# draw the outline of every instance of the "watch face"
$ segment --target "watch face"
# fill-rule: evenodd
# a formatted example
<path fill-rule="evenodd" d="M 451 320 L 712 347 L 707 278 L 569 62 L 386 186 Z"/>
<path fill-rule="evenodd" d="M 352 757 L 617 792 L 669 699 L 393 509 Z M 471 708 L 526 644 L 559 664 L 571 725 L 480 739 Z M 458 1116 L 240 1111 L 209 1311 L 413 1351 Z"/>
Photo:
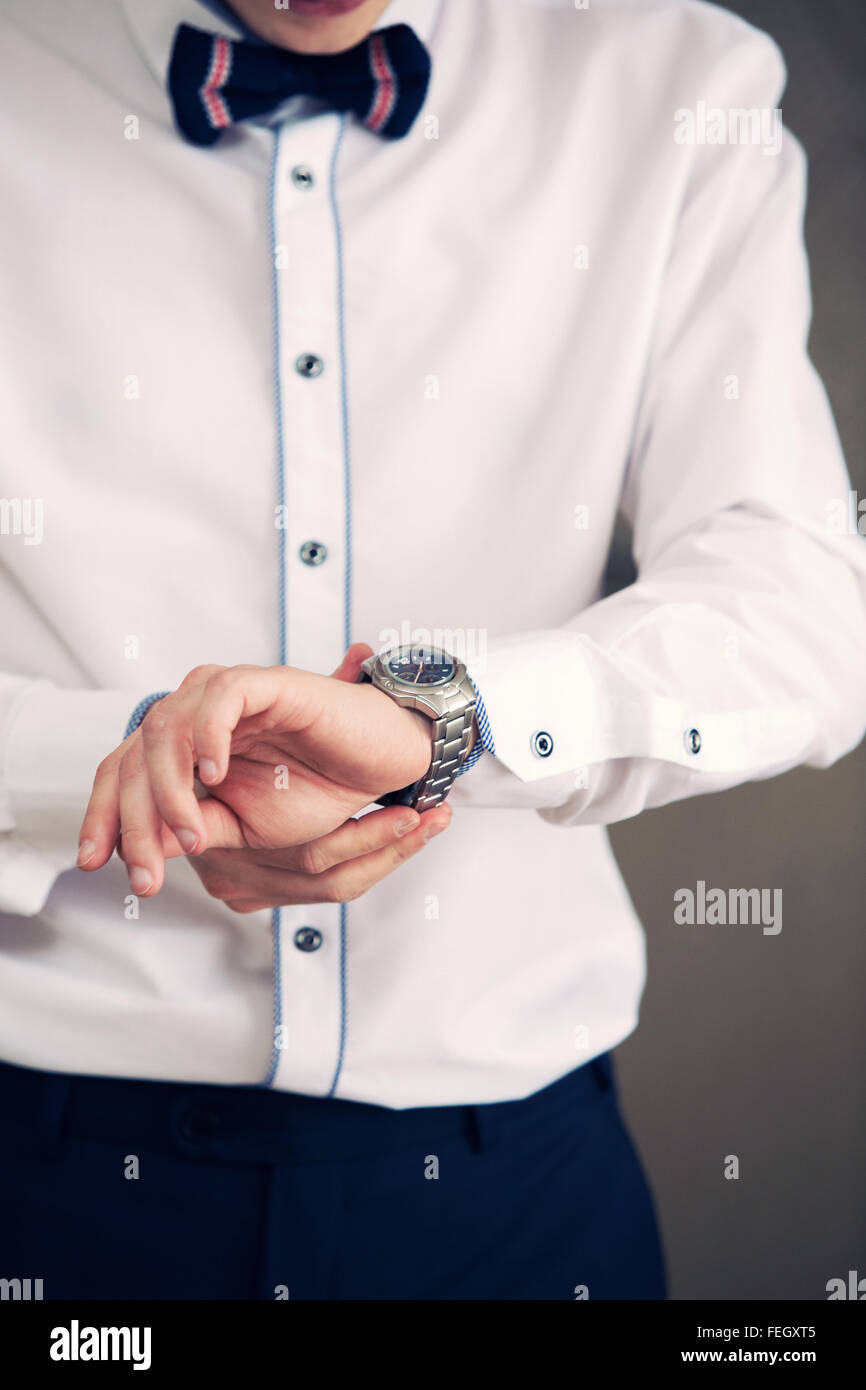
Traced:
<path fill-rule="evenodd" d="M 447 683 L 454 678 L 456 671 L 455 663 L 447 653 L 436 648 L 402 647 L 383 659 L 383 665 L 390 675 L 405 684 L 422 687 L 439 686 Z"/>

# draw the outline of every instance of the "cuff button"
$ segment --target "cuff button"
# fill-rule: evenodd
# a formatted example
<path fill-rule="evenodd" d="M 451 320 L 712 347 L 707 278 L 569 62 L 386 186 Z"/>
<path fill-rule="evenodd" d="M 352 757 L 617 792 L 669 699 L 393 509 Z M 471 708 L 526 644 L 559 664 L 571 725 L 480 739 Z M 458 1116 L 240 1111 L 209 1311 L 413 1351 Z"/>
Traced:
<path fill-rule="evenodd" d="M 700 733 L 696 728 L 691 728 L 685 732 L 683 737 L 686 750 L 689 754 L 696 755 L 700 750 L 702 745 L 702 741 Z"/>
<path fill-rule="evenodd" d="M 533 733 L 531 740 L 531 747 L 534 754 L 539 757 L 546 758 L 553 752 L 554 744 L 552 736 L 546 731 L 540 730 Z"/>

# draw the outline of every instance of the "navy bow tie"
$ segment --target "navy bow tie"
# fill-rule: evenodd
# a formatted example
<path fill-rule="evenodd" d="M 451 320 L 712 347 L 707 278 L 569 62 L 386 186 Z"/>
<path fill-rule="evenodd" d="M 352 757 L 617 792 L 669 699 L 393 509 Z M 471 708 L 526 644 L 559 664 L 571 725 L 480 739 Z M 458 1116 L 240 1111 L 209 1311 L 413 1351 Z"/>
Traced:
<path fill-rule="evenodd" d="M 430 74 L 430 56 L 411 28 L 401 23 L 376 32 L 350 50 L 332 55 L 307 55 L 268 45 L 226 38 L 181 23 L 176 32 L 168 73 L 168 88 L 178 128 L 183 136 L 197 145 L 212 145 L 229 125 L 273 110 L 293 95 L 318 97 L 336 110 L 354 112 L 369 130 L 392 139 L 406 135 L 424 101 Z"/>

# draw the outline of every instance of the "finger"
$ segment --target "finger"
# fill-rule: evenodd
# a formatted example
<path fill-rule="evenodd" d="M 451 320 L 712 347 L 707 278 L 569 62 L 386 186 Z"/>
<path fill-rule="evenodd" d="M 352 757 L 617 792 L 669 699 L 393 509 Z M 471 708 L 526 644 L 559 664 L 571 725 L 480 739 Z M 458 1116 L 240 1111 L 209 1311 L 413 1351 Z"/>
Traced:
<path fill-rule="evenodd" d="M 183 853 L 201 852 L 207 845 L 205 827 L 194 790 L 195 770 L 191 731 L 193 712 L 198 703 L 203 685 L 198 685 L 179 691 L 152 707 L 141 724 L 141 730 L 145 761 L 153 798 L 159 815 L 178 841 Z"/>
<path fill-rule="evenodd" d="M 311 874 L 283 868 L 272 868 L 227 854 L 212 853 L 190 861 L 210 895 L 224 902 L 235 912 L 247 913 L 280 906 L 343 902 L 357 898 L 424 848 L 430 838 L 445 828 L 451 820 L 448 805 L 423 814 L 416 830 L 404 836 L 395 844 L 345 862 L 324 873 Z"/>
<path fill-rule="evenodd" d="M 284 866 L 309 874 L 321 874 L 342 863 L 374 852 L 391 845 L 417 829 L 421 819 L 414 809 L 403 807 L 391 807 L 348 820 L 332 832 L 307 843 L 278 853 Z"/>
<path fill-rule="evenodd" d="M 351 644 L 337 669 L 333 673 L 333 678 L 353 684 L 357 681 L 362 662 L 374 654 L 373 649 L 366 644 L 360 642 Z"/>
<path fill-rule="evenodd" d="M 206 853 L 222 850 L 250 850 L 238 818 L 228 806 L 212 798 L 205 798 L 199 804 L 205 828 L 204 840 L 208 848 Z M 187 857 L 193 859 L 198 856 L 187 856 L 187 852 L 180 843 L 173 831 L 161 822 L 161 846 L 164 859 Z M 117 849 L 118 857 L 124 858 L 122 846 Z"/>
<path fill-rule="evenodd" d="M 306 845 L 278 850 L 256 852 L 254 858 L 217 851 L 216 842 L 220 841 L 220 849 L 232 850 L 245 847 L 237 818 L 216 799 L 207 799 L 200 804 L 206 813 L 212 810 L 213 820 L 208 825 L 209 851 L 192 865 L 210 892 L 224 899 L 275 894 L 289 873 L 304 876 L 324 873 L 346 860 L 358 858 L 387 846 L 418 828 L 421 822 L 417 812 L 406 808 L 387 808 L 347 822 L 337 830 Z M 172 853 L 170 832 L 164 831 L 162 847 Z M 221 821 L 220 810 L 226 814 Z"/>
<path fill-rule="evenodd" d="M 198 803 L 203 818 L 206 839 L 209 849 L 249 850 L 249 845 L 243 833 L 239 819 L 229 806 L 215 798 L 207 797 Z M 196 859 L 190 860 L 195 867 Z"/>
<path fill-rule="evenodd" d="M 162 886 L 164 879 L 164 861 L 161 842 L 162 821 L 153 799 L 141 740 L 137 740 L 129 749 L 121 760 L 118 773 L 119 789 L 119 808 L 122 855 L 128 874 L 132 892 L 141 898 L 155 895 Z"/>
<path fill-rule="evenodd" d="M 248 848 L 236 816 L 229 808 L 209 798 L 200 803 L 204 815 L 205 831 L 204 841 L 208 847 L 206 854 L 218 848 L 235 850 Z M 176 835 L 163 822 L 161 826 L 161 844 L 163 856 L 165 860 L 181 857 L 188 857 L 192 860 L 198 859 L 197 855 L 188 856 L 186 851 L 177 839 Z M 118 856 L 123 859 L 122 849 L 118 849 Z"/>
<path fill-rule="evenodd" d="M 309 889 L 315 896 L 304 898 L 303 902 L 349 902 L 361 896 L 423 849 L 431 838 L 445 830 L 451 821 L 451 808 L 445 804 L 421 815 L 419 828 L 380 850 L 340 864 L 323 874 L 306 876 Z"/>
<path fill-rule="evenodd" d="M 166 826 L 180 846 L 179 854 L 201 853 L 208 845 L 205 825 L 194 789 L 195 770 L 191 731 L 194 714 L 209 681 L 229 668 L 213 665 L 195 667 L 185 678 L 177 690 L 154 705 L 142 721 L 141 732 L 149 776 L 156 806 Z"/>
<path fill-rule="evenodd" d="M 127 740 L 125 744 L 113 752 L 99 764 L 95 774 L 92 789 L 79 834 L 78 867 L 89 872 L 101 867 L 110 859 L 117 841 L 120 826 L 118 773 L 121 760 L 131 740 Z"/>
<path fill-rule="evenodd" d="M 216 787 L 226 776 L 230 756 L 232 735 L 241 719 L 251 718 L 278 705 L 278 722 L 283 732 L 308 724 L 316 711 L 309 709 L 310 682 L 318 686 L 322 685 L 323 677 L 311 677 L 309 673 L 286 667 L 263 668 L 250 666 L 237 666 L 224 670 L 211 679 L 203 689 L 192 723 L 191 735 L 200 779 L 205 785 Z"/>
<path fill-rule="evenodd" d="M 118 775 L 121 760 L 132 745 L 141 739 L 141 733 L 136 731 L 101 762 L 96 772 L 91 793 L 82 823 L 79 838 L 78 866 L 88 872 L 98 869 L 108 862 L 115 850 L 123 857 L 119 841 L 120 829 L 120 799 Z M 196 667 L 185 677 L 179 689 L 183 691 L 202 685 L 225 667 L 212 665 Z M 175 853 L 186 853 L 173 836 L 169 835 Z"/>
<path fill-rule="evenodd" d="M 214 664 L 203 664 L 191 669 L 178 687 L 178 692 L 184 691 L 204 685 L 214 676 L 227 669 L 226 667 Z"/>
<path fill-rule="evenodd" d="M 227 668 L 217 665 L 201 665 L 194 668 L 185 676 L 178 689 L 153 704 L 143 720 L 140 729 L 154 799 L 160 814 L 180 847 L 179 853 L 201 852 L 205 846 L 204 829 L 194 790 L 194 768 L 188 731 L 194 709 L 208 681 Z"/>

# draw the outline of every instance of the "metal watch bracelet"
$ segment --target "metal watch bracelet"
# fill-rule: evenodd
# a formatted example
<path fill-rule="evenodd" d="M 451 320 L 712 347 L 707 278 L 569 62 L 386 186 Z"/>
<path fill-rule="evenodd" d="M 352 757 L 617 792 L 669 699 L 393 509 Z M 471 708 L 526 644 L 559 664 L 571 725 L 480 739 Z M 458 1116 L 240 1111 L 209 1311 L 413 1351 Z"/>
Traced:
<path fill-rule="evenodd" d="M 475 715 L 475 700 L 468 704 L 459 690 L 446 698 L 446 708 L 438 719 L 431 719 L 432 751 L 431 763 L 426 773 L 414 783 L 400 790 L 385 794 L 377 799 L 379 805 L 410 805 L 420 813 L 440 805 L 450 790 L 462 765 L 468 756 L 470 736 Z M 370 677 L 364 672 L 362 679 L 369 681 Z"/>

